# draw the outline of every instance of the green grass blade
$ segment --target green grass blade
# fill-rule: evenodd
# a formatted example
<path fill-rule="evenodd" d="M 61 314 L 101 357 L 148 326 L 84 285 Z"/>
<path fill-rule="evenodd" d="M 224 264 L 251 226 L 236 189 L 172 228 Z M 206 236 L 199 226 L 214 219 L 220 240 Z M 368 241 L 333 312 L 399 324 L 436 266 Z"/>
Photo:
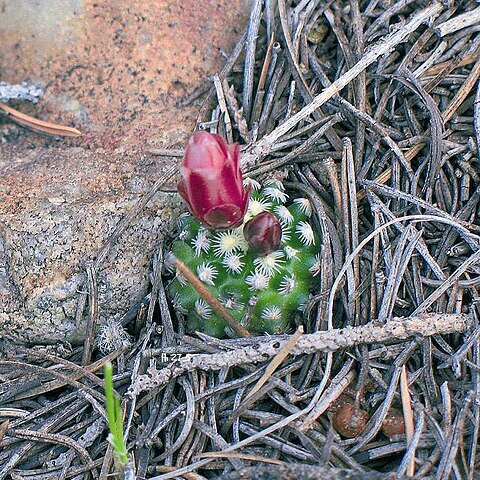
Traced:
<path fill-rule="evenodd" d="M 110 437 L 109 439 L 113 447 L 115 458 L 120 465 L 125 466 L 129 460 L 124 438 L 123 433 L 123 427 L 120 398 L 114 393 L 113 376 L 113 368 L 111 363 L 107 362 L 104 369 L 105 381 L 106 410 L 110 433 Z"/>

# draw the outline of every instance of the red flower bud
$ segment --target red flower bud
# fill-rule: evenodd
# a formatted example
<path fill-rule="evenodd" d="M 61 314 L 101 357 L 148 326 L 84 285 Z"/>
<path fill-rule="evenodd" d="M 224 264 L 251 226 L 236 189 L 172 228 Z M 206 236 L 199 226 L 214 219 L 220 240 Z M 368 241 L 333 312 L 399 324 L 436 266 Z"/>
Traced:
<path fill-rule="evenodd" d="M 244 236 L 248 244 L 250 250 L 254 253 L 261 256 L 267 255 L 278 248 L 281 242 L 282 232 L 280 223 L 277 217 L 269 212 L 263 211 L 250 220 L 246 223 L 243 230 Z"/>
<path fill-rule="evenodd" d="M 236 227 L 242 223 L 248 204 L 250 189 L 244 189 L 239 162 L 239 144 L 229 144 L 219 135 L 203 131 L 194 133 L 188 144 L 180 170 L 182 178 L 178 185 L 178 191 L 187 204 L 192 214 L 209 228 L 214 229 L 222 229 Z"/>

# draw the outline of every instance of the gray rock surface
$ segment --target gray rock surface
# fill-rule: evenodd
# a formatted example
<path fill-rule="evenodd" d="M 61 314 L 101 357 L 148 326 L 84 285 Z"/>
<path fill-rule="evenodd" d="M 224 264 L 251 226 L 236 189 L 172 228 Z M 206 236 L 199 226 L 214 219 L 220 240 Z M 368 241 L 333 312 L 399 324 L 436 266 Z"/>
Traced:
<path fill-rule="evenodd" d="M 31 158 L 9 159 L 8 164 L 0 161 L 0 233 L 0 329 L 2 336 L 33 342 L 49 342 L 59 340 L 80 341 L 85 324 L 76 325 L 74 319 L 77 300 L 85 279 L 85 265 L 93 260 L 117 224 L 151 186 L 173 159 L 167 162 L 141 156 L 122 155 L 124 163 L 120 164 L 112 152 L 93 152 L 79 148 L 72 148 L 41 156 L 32 151 Z M 98 273 L 100 316 L 102 322 L 109 318 L 118 318 L 142 299 L 148 288 L 148 277 L 153 254 L 172 218 L 184 208 L 177 194 L 158 193 L 114 245 Z"/>

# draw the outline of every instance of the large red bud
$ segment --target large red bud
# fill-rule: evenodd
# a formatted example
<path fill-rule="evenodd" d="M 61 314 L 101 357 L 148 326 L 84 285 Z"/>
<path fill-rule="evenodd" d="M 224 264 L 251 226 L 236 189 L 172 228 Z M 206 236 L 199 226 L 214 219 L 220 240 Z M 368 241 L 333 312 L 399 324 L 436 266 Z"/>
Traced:
<path fill-rule="evenodd" d="M 187 147 L 180 170 L 182 178 L 178 185 L 178 191 L 187 204 L 192 214 L 201 222 L 211 229 L 224 229 L 237 227 L 242 223 L 248 204 L 250 188 L 245 189 L 239 163 L 239 144 L 229 144 L 219 135 L 203 131 L 194 133 Z"/>

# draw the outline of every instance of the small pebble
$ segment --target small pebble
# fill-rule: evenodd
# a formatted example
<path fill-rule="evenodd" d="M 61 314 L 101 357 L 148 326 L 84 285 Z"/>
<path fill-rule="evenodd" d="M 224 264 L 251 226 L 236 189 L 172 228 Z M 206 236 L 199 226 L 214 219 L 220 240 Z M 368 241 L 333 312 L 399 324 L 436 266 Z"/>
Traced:
<path fill-rule="evenodd" d="M 351 403 L 344 403 L 336 412 L 332 420 L 332 425 L 337 432 L 344 437 L 349 438 L 356 437 L 364 428 L 368 419 L 368 413 Z"/>

